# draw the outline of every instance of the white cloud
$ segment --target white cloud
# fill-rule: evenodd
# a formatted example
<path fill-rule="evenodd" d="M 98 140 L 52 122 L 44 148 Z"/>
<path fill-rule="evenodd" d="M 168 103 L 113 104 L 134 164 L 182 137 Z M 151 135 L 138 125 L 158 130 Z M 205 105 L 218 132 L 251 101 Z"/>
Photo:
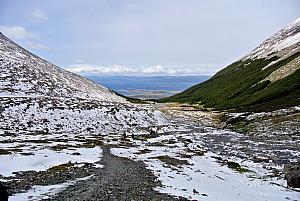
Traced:
<path fill-rule="evenodd" d="M 32 49 L 37 50 L 48 50 L 50 49 L 46 46 L 40 43 L 35 41 L 38 37 L 34 34 L 24 28 L 25 27 L 19 26 L 0 26 L 0 32 L 1 32 L 8 37 L 14 40 L 22 40 L 26 46 Z"/>
<path fill-rule="evenodd" d="M 46 51 L 50 50 L 50 48 L 40 43 L 31 41 L 27 41 L 26 44 L 31 48 L 37 50 L 46 50 Z"/>
<path fill-rule="evenodd" d="M 31 39 L 29 40 L 36 38 L 36 36 L 32 33 L 24 28 L 25 27 L 19 26 L 0 26 L 0 31 L 5 35 L 10 38 L 15 39 L 21 39 L 26 40 Z"/>
<path fill-rule="evenodd" d="M 122 65 L 102 66 L 94 66 L 87 64 L 75 64 L 68 67 L 65 69 L 78 74 L 87 74 L 110 75 L 211 75 L 216 72 L 213 72 L 207 68 L 202 68 L 194 66 L 184 67 L 168 67 L 157 65 L 158 66 L 142 67 L 130 67 Z"/>
<path fill-rule="evenodd" d="M 47 15 L 41 10 L 36 8 L 37 9 L 32 10 L 31 14 L 30 12 L 30 17 L 35 20 L 44 21 L 48 19 Z"/>

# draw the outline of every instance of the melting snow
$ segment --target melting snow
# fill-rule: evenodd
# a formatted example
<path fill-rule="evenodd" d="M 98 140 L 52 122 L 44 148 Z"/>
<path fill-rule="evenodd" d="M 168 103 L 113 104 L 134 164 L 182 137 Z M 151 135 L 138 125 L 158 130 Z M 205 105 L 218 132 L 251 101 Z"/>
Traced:
<path fill-rule="evenodd" d="M 229 168 L 224 164 L 222 165 L 216 158 L 221 156 L 210 152 L 205 153 L 204 156 L 197 156 L 187 150 L 195 150 L 201 142 L 196 136 L 199 134 L 193 134 L 179 135 L 173 134 L 160 136 L 156 138 L 149 139 L 146 141 L 135 141 L 137 147 L 119 148 L 112 149 L 111 152 L 117 156 L 130 158 L 134 160 L 140 160 L 144 161 L 149 169 L 152 170 L 161 182 L 163 186 L 157 188 L 158 191 L 177 196 L 182 196 L 190 199 L 214 201 L 221 200 L 242 201 L 266 201 L 283 200 L 287 198 L 294 200 L 300 199 L 298 192 L 292 191 L 282 187 L 285 183 L 284 179 L 271 178 L 267 176 L 270 173 L 260 165 L 249 161 L 242 160 L 235 158 L 234 160 L 238 162 L 243 168 L 247 168 L 251 172 L 241 173 Z M 156 158 L 160 156 L 168 156 L 180 160 L 186 160 L 187 164 L 178 167 L 164 163 Z M 190 140 L 194 142 L 189 144 L 187 149 L 181 139 Z M 215 131 L 216 134 L 222 131 Z M 146 154 L 142 151 L 146 149 Z M 169 145 L 167 141 L 172 142 Z M 182 157 L 186 155 L 189 157 Z M 162 143 L 161 145 L 156 143 Z"/>
<path fill-rule="evenodd" d="M 79 181 L 91 179 L 92 175 L 87 177 L 76 179 L 75 181 L 71 181 L 60 184 L 45 186 L 34 186 L 28 191 L 24 193 L 20 193 L 9 197 L 9 201 L 36 201 L 50 198 L 51 196 L 56 194 L 60 192 L 69 186 L 74 184 Z"/>
<path fill-rule="evenodd" d="M 94 163 L 100 160 L 101 158 L 102 149 L 98 147 L 92 148 L 80 148 L 69 150 L 63 150 L 59 152 L 47 149 L 36 151 L 31 155 L 25 156 L 21 154 L 16 154 L 4 155 L 0 156 L 0 174 L 4 176 L 13 176 L 13 172 L 27 171 L 31 170 L 36 171 L 44 171 L 54 166 L 70 162 L 75 163 Z M 76 152 L 81 154 L 79 155 L 71 155 Z"/>

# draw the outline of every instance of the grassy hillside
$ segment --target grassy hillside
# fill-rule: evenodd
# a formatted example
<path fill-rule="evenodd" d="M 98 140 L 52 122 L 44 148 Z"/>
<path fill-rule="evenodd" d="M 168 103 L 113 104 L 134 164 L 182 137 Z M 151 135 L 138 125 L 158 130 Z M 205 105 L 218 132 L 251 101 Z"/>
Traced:
<path fill-rule="evenodd" d="M 274 56 L 270 59 L 242 60 L 236 62 L 232 64 L 220 71 L 210 79 L 202 83 L 196 85 L 176 95 L 166 98 L 160 100 L 160 102 L 176 102 L 198 104 L 202 105 L 207 108 L 224 109 L 257 110 L 258 111 L 273 110 L 289 106 L 300 105 L 300 69 L 291 75 L 273 83 L 267 81 L 259 82 L 262 80 L 275 70 L 285 65 L 300 55 L 299 52 L 287 58 L 272 65 L 264 70 L 261 70 L 271 62 L 280 59 Z"/>

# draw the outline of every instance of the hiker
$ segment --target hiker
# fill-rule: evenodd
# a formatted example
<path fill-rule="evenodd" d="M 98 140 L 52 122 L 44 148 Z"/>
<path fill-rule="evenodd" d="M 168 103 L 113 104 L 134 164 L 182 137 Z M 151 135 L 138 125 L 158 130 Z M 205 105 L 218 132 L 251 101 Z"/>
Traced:
<path fill-rule="evenodd" d="M 7 190 L 8 188 L 1 183 L 0 184 L 0 201 L 8 201 L 9 194 L 8 194 Z"/>
<path fill-rule="evenodd" d="M 134 141 L 134 133 L 132 133 L 132 138 Z"/>
<path fill-rule="evenodd" d="M 126 132 L 124 130 L 123 135 L 123 140 L 127 139 L 126 138 Z"/>

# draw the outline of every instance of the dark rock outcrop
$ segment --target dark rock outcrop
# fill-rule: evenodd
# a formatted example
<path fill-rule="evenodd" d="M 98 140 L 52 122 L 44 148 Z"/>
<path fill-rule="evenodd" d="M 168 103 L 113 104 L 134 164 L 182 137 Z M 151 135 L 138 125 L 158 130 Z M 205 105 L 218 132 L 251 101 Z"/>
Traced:
<path fill-rule="evenodd" d="M 284 167 L 285 179 L 286 177 L 288 187 L 299 188 L 300 188 L 300 162 L 299 160 L 296 164 L 290 165 L 285 165 Z"/>
<path fill-rule="evenodd" d="M 6 186 L 1 183 L 0 184 L 0 201 L 8 201 L 8 199 L 9 195 L 7 191 L 8 189 Z"/>

